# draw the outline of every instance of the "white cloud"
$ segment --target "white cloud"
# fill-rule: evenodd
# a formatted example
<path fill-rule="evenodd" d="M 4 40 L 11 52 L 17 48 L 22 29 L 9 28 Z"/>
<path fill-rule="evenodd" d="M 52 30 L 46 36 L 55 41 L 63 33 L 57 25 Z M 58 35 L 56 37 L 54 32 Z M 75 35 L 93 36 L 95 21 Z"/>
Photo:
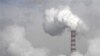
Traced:
<path fill-rule="evenodd" d="M 43 24 L 44 30 L 45 32 L 50 34 L 51 35 L 57 35 L 62 34 L 62 32 L 66 29 L 64 28 L 68 28 L 66 27 L 73 29 L 71 30 L 76 30 L 77 32 L 81 32 L 84 30 L 85 31 L 89 30 L 88 29 L 87 25 L 85 24 L 86 23 L 81 20 L 83 19 L 80 19 L 77 15 L 73 14 L 68 6 L 66 6 L 63 8 L 58 9 L 60 8 L 54 8 L 46 9 L 45 14 L 45 19 Z M 81 31 L 81 30 L 82 30 L 82 31 Z"/>
<path fill-rule="evenodd" d="M 25 37 L 25 33 L 26 35 L 24 27 L 16 25 L 12 25 L 14 26 L 10 26 L 5 29 L 3 33 L 3 39 L 6 44 L 7 44 L 8 48 L 8 50 L 7 51 L 14 56 L 47 56 L 48 53 L 48 49 L 44 48 L 34 48 L 34 46 L 32 46 L 32 45 Z"/>
<path fill-rule="evenodd" d="M 100 38 L 96 38 L 89 40 L 89 44 L 87 54 L 86 52 L 86 56 L 100 56 Z"/>
<path fill-rule="evenodd" d="M 45 48 L 35 48 L 32 44 L 32 43 L 27 40 L 25 36 L 26 32 L 25 34 L 25 28 L 21 26 L 16 25 L 12 25 L 10 26 L 9 26 L 4 29 L 2 35 L 3 33 L 2 37 L 3 35 L 3 39 L 2 39 L 4 43 L 5 44 L 7 44 L 5 45 L 9 48 L 7 48 L 7 52 L 8 52 L 13 56 L 49 56 L 50 52 L 49 53 L 49 49 Z M 60 56 L 66 56 L 62 54 L 63 55 L 57 55 Z"/>
<path fill-rule="evenodd" d="M 5 25 L 1 24 L 5 27 L 3 27 L 4 30 L 2 34 L 3 36 L 3 43 L 4 43 L 7 48 L 8 46 L 8 50 L 7 51 L 11 54 L 13 55 L 11 56 L 30 56 L 28 55 L 33 56 L 31 55 L 36 56 L 49 56 L 47 55 L 49 51 L 49 50 L 45 48 L 34 48 L 34 46 L 32 46 L 32 45 L 25 37 L 26 34 L 25 29 L 27 28 L 22 27 L 23 25 L 22 24 L 27 25 L 28 26 L 26 27 L 31 26 L 26 24 L 30 24 L 35 23 L 32 21 L 38 20 L 37 17 L 37 16 L 41 16 L 40 17 L 42 16 L 38 14 L 40 14 L 39 10 L 38 12 L 33 10 L 31 7 L 31 9 L 29 8 L 25 8 L 13 5 L 3 5 L 4 16 L 3 14 L 2 18 L 0 18 L 1 20 L 6 21 L 2 23 L 6 24 L 8 25 Z M 10 25 L 9 27 L 9 22 L 14 22 L 10 24 Z M 16 25 L 11 25 L 13 24 L 18 24 Z M 20 26 L 19 27 L 20 24 L 22 25 Z M 5 28 L 6 27 L 8 28 Z"/>
<path fill-rule="evenodd" d="M 47 21 L 50 22 L 54 22 L 55 19 L 58 13 L 58 10 L 54 8 L 50 8 L 52 9 L 48 9 L 45 11 L 45 15 L 47 16 L 45 16 Z"/>

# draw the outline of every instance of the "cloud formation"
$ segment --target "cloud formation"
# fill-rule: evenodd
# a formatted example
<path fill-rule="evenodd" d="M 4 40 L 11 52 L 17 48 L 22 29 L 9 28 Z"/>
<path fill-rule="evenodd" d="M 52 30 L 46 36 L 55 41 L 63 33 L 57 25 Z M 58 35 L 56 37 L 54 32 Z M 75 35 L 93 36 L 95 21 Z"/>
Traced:
<path fill-rule="evenodd" d="M 45 18 L 43 24 L 43 28 L 45 32 L 50 34 L 52 36 L 59 35 L 60 34 L 65 30 L 66 26 L 63 22 L 61 22 L 57 19 L 58 9 L 52 8 L 51 9 L 47 9 L 45 12 Z"/>
<path fill-rule="evenodd" d="M 91 25 L 90 29 L 91 28 L 95 28 L 90 31 L 93 31 L 89 33 L 89 34 L 94 32 L 95 33 L 94 31 L 97 30 L 99 30 L 100 26 L 99 20 L 100 22 L 99 17 L 100 19 L 99 15 L 100 15 L 99 9 L 100 10 L 99 4 L 100 6 L 99 0 L 83 0 L 85 1 L 81 0 L 74 0 L 76 1 L 72 0 L 72 2 L 71 3 L 67 2 L 65 2 L 65 0 L 61 1 L 63 0 L 61 0 L 57 1 L 59 0 L 52 0 L 44 2 L 46 1 L 44 0 L 40 0 L 42 1 L 38 0 L 27 0 L 27 2 L 25 2 L 24 6 L 29 5 L 34 6 L 32 5 L 36 3 L 38 5 L 43 5 L 44 4 L 46 8 L 47 6 L 48 8 L 48 4 L 53 7 L 53 6 L 65 3 L 65 4 L 68 3 L 72 5 L 72 4 L 76 6 L 72 7 L 71 7 L 73 11 L 77 12 L 79 12 L 75 14 L 77 14 L 80 13 L 78 14 L 82 16 L 79 17 L 85 18 L 89 25 Z M 27 10 L 25 10 L 20 7 L 20 8 L 15 6 L 16 2 L 17 2 L 20 0 L 16 0 L 17 1 L 13 0 L 9 0 L 10 3 L 14 3 L 11 5 L 15 5 L 12 7 L 14 8 L 7 6 L 7 8 L 4 8 L 3 6 L 4 9 L 2 9 L 6 12 L 7 12 L 9 13 L 4 13 L 6 14 L 1 16 L 1 13 L 0 14 L 0 15 L 3 20 L 7 20 L 5 22 L 1 23 L 2 19 L 1 21 L 0 19 L 0 24 L 1 24 L 0 27 L 2 27 L 2 24 L 8 24 L 8 22 L 12 22 L 8 19 L 11 19 L 14 23 L 19 24 L 27 24 L 27 20 L 29 22 L 26 18 L 29 18 L 27 19 L 32 18 L 33 20 L 33 16 L 34 15 L 29 13 L 34 12 L 32 11 L 30 11 L 26 9 Z M 55 32 L 59 30 L 60 27 L 60 29 L 64 28 L 61 26 L 58 27 L 59 24 L 57 24 L 57 28 L 54 29 L 56 29 L 58 29 L 54 31 L 54 30 L 50 33 L 54 32 L 53 31 Z M 20 1 L 22 1 L 23 3 L 19 4 L 16 5 L 22 5 L 20 4 L 24 5 L 23 4 L 25 0 L 21 0 Z M 1 0 L 4 1 L 9 1 L 7 0 Z M 87 6 L 82 5 L 84 4 Z M 29 17 L 23 17 L 26 16 L 27 16 Z M 68 0 L 66 0 L 66 1 L 70 1 Z M 28 16 L 30 14 L 31 16 Z M 63 25 L 62 22 L 61 25 Z M 56 24 L 54 25 L 53 23 L 54 27 Z M 60 32 L 63 30 L 59 31 Z M 32 3 L 31 1 L 32 1 L 33 1 Z M 30 5 L 30 1 L 31 3 Z M 42 2 L 43 4 L 41 4 Z M 43 8 L 42 6 L 41 8 Z M 30 12 L 28 13 L 26 12 Z M 30 21 L 32 21 L 31 19 Z M 51 23 L 50 25 L 52 25 Z M 63 27 L 65 28 L 65 26 Z M 1 6 L 2 4 L 0 6 L 3 7 Z"/>
<path fill-rule="evenodd" d="M 69 7 L 67 6 L 65 7 L 60 9 L 56 8 L 58 9 L 54 8 L 48 9 L 45 11 L 45 17 L 43 25 L 44 31 L 49 34 L 53 36 L 54 35 L 58 35 L 62 33 L 65 29 L 66 28 L 70 28 L 71 30 L 79 30 L 81 27 L 81 30 L 80 31 L 84 29 L 87 30 L 87 26 L 86 25 L 79 17 L 72 13 Z M 77 29 L 77 28 L 78 28 L 79 29 Z"/>
<path fill-rule="evenodd" d="M 7 48 L 6 52 L 7 51 L 11 56 L 49 56 L 50 52 L 49 53 L 49 49 L 45 48 L 36 48 L 31 44 L 33 43 L 29 42 L 25 36 L 26 35 L 25 28 L 21 26 L 16 25 L 12 25 L 7 27 L 3 30 L 2 34 L 3 40 L 2 38 L 3 42 L 3 45 L 4 43 Z M 57 55 L 60 56 L 66 56 L 64 55 Z"/>
<path fill-rule="evenodd" d="M 30 42 L 25 38 L 25 33 L 26 35 L 24 27 L 15 25 L 12 26 L 10 26 L 5 29 L 3 33 L 3 39 L 6 44 L 7 44 L 8 48 L 7 52 L 8 51 L 12 56 L 47 56 L 48 53 L 48 49 L 44 48 L 34 48 Z"/>
<path fill-rule="evenodd" d="M 88 44 L 89 42 L 88 50 L 86 54 L 86 56 L 99 56 L 100 54 L 100 38 L 96 38 L 89 40 Z"/>

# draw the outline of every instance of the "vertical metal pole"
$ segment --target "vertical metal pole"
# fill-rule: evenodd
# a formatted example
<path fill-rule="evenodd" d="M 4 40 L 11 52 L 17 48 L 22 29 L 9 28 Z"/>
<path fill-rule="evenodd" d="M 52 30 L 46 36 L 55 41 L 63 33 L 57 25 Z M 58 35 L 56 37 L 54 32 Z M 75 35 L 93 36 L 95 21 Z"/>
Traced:
<path fill-rule="evenodd" d="M 75 51 L 76 51 L 76 31 L 75 30 L 71 30 L 71 53 Z"/>

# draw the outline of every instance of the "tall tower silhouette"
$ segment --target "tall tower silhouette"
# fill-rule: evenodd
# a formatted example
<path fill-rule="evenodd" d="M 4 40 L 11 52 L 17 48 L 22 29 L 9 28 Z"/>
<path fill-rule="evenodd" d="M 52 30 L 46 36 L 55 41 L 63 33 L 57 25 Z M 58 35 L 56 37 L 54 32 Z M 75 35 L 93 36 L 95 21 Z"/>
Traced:
<path fill-rule="evenodd" d="M 71 30 L 71 51 L 70 49 L 71 53 L 75 51 L 76 51 L 76 30 Z"/>

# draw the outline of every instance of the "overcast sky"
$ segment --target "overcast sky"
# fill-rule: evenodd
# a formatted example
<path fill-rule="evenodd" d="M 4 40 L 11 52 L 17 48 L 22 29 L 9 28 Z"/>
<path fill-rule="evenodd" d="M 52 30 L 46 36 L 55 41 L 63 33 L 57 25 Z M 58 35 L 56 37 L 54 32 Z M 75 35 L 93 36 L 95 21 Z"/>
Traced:
<path fill-rule="evenodd" d="M 70 7 L 72 12 L 78 16 L 88 25 L 89 29 L 89 31 L 81 34 L 78 36 L 77 37 L 77 48 L 80 52 L 85 53 L 87 50 L 87 40 L 93 38 L 92 36 L 99 35 L 98 32 L 100 32 L 100 6 L 99 8 L 100 4 L 100 1 L 98 0 L 0 0 L 0 31 L 2 32 L 3 29 L 8 26 L 11 25 L 15 24 L 20 25 L 24 27 L 25 27 L 26 31 L 26 36 L 28 41 L 29 40 L 33 45 L 33 46 L 37 48 L 42 47 L 48 48 L 51 52 L 50 54 L 53 55 L 64 54 L 69 55 L 70 51 L 70 32 L 66 29 L 64 33 L 62 35 L 56 36 L 55 37 L 51 36 L 44 32 L 42 25 L 44 17 L 44 12 L 46 9 L 53 8 L 57 8 L 61 6 L 68 6 Z M 0 55 L 2 55 L 3 51 L 0 51 Z"/>

